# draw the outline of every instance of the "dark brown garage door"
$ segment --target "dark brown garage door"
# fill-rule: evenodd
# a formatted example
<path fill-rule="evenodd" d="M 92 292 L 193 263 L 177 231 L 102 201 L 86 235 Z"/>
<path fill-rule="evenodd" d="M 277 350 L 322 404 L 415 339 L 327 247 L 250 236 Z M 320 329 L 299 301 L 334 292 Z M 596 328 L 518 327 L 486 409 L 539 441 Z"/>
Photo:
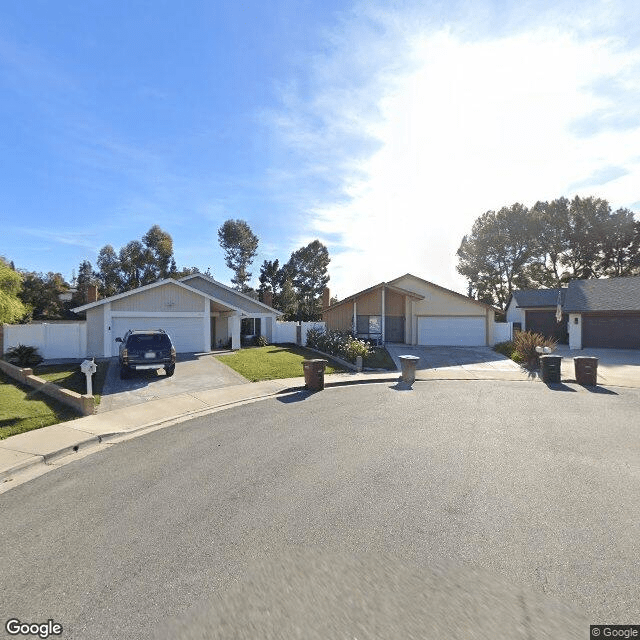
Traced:
<path fill-rule="evenodd" d="M 582 339 L 583 347 L 602 348 L 636 349 L 640 348 L 640 313 L 634 314 L 604 315 L 582 315 Z"/>
<path fill-rule="evenodd" d="M 526 330 L 541 334 L 546 337 L 554 339 L 562 343 L 568 342 L 568 334 L 567 329 L 568 315 L 564 313 L 560 324 L 556 320 L 556 310 L 552 311 L 526 311 Z"/>

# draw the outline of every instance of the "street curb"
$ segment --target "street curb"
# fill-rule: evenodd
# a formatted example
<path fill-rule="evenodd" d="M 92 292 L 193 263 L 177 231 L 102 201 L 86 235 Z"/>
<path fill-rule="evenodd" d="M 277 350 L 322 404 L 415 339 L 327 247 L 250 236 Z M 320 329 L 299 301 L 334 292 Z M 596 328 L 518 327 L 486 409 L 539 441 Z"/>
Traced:
<path fill-rule="evenodd" d="M 45 455 L 41 454 L 33 454 L 32 458 L 0 470 L 0 481 L 7 481 L 13 475 L 43 464 L 47 465 L 57 459 L 76 452 L 90 445 L 106 443 L 166 424 L 175 424 L 222 410 L 284 394 L 305 390 L 304 386 L 286 388 L 270 393 L 240 400 L 208 407 L 183 414 L 147 423 L 128 430 L 118 431 L 94 436 L 81 440 Z M 361 381 L 351 381 L 352 385 Z"/>
<path fill-rule="evenodd" d="M 157 420 L 126 430 L 91 436 L 78 441 L 47 454 L 32 454 L 32 458 L 0 470 L 0 482 L 8 482 L 14 474 L 25 471 L 40 465 L 46 465 L 60 458 L 92 445 L 106 443 L 164 425 L 178 424 L 185 421 L 234 407 L 286 394 L 307 391 L 304 385 L 297 385 L 260 395 L 187 412 L 187 413 Z M 397 372 L 389 372 L 395 375 L 352 380 L 348 379 L 325 382 L 325 388 L 352 386 L 363 384 L 381 384 L 393 382 L 397 382 L 402 379 Z M 459 380 L 470 381 L 478 381 L 525 382 L 521 379 L 489 378 L 416 377 L 416 382 L 453 381 Z M 529 382 L 542 382 L 540 376 L 535 374 Z M 562 380 L 562 382 L 576 383 L 572 380 Z M 610 386 L 622 386 L 620 385 L 606 385 Z M 69 423 L 58 423 L 64 425 Z"/>

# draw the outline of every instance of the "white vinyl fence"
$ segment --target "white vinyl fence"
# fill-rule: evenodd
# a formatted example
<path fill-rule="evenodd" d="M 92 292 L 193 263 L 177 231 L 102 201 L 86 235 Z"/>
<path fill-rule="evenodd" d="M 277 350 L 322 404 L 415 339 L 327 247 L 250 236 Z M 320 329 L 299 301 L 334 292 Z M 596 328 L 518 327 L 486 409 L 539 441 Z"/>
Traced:
<path fill-rule="evenodd" d="M 504 323 L 494 323 L 494 343 L 497 344 L 498 343 L 512 340 L 512 332 L 513 322 L 506 322 Z"/>
<path fill-rule="evenodd" d="M 21 344 L 23 345 L 37 347 L 40 354 L 44 359 L 67 358 L 85 358 L 87 354 L 87 333 L 86 322 L 64 322 L 58 323 L 49 322 L 45 323 L 18 325 L 4 325 L 4 351 Z"/>
<path fill-rule="evenodd" d="M 285 343 L 297 343 L 297 337 L 298 327 L 300 327 L 300 344 L 306 345 L 307 337 L 307 332 L 311 329 L 325 330 L 325 322 L 304 322 L 298 323 L 293 321 L 287 322 L 283 322 L 277 321 L 274 328 L 272 341 L 274 344 Z"/>

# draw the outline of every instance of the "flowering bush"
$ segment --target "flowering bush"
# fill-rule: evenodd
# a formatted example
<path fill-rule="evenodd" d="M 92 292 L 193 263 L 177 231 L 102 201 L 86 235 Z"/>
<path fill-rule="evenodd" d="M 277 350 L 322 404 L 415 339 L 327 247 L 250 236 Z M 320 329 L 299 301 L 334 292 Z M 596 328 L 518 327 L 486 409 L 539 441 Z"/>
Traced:
<path fill-rule="evenodd" d="M 307 346 L 329 354 L 340 357 L 355 363 L 357 355 L 364 357 L 372 352 L 369 346 L 366 342 L 354 338 L 349 331 L 325 331 L 314 329 L 307 331 Z"/>

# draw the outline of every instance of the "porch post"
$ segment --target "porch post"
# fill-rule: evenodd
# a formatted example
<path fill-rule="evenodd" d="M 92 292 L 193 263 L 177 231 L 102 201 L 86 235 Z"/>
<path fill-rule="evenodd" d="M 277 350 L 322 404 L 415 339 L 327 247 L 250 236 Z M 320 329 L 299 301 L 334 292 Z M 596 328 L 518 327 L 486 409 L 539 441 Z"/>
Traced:
<path fill-rule="evenodd" d="M 104 304 L 104 314 L 103 351 L 105 357 L 112 357 L 112 337 L 113 333 L 112 329 L 111 302 Z"/>
<path fill-rule="evenodd" d="M 241 344 L 240 337 L 240 315 L 237 313 L 229 317 L 229 328 L 231 335 L 232 345 L 232 349 L 236 350 L 240 349 Z"/>
<path fill-rule="evenodd" d="M 356 302 L 354 298 L 353 309 L 353 320 L 352 325 L 353 335 L 356 336 L 357 334 L 357 311 Z"/>
<path fill-rule="evenodd" d="M 211 309 L 210 302 L 211 302 L 209 298 L 205 298 L 204 305 L 203 332 L 204 330 L 204 348 L 205 352 L 211 351 Z"/>
<path fill-rule="evenodd" d="M 381 299 L 381 332 L 382 330 L 381 341 L 382 345 L 386 344 L 385 343 L 385 287 L 383 284 L 382 288 Z"/>

